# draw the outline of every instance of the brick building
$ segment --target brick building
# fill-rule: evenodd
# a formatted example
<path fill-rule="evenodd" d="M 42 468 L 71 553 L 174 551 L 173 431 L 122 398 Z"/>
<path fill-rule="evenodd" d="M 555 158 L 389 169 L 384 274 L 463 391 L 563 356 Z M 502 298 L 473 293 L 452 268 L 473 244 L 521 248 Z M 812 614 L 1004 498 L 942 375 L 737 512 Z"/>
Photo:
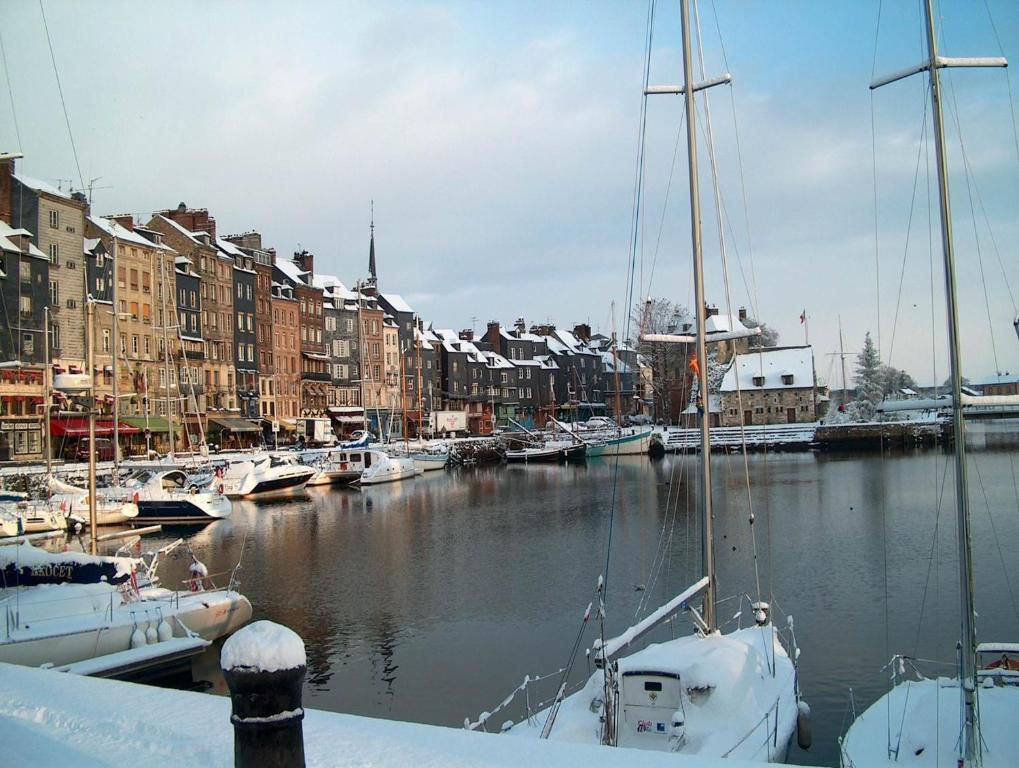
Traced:
<path fill-rule="evenodd" d="M 817 420 L 817 396 L 812 347 L 808 346 L 768 348 L 746 354 L 736 354 L 722 380 L 719 391 L 720 401 L 720 422 L 722 426 L 755 425 L 812 422 Z"/>

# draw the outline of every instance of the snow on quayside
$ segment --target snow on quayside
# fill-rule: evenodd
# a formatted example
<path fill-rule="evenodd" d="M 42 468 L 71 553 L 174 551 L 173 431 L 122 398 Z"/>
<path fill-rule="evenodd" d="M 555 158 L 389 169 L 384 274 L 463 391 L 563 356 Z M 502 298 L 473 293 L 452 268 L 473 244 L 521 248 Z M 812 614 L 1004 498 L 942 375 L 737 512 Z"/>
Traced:
<path fill-rule="evenodd" d="M 224 697 L 158 688 L 0 663 L 0 764 L 23 766 L 110 766 L 169 765 L 223 767 L 233 766 L 233 728 L 230 723 L 230 701 Z M 542 741 L 311 710 L 307 710 L 303 724 L 306 762 L 310 768 L 341 765 L 359 768 L 440 768 L 540 766 L 571 768 L 748 768 L 756 763 Z"/>

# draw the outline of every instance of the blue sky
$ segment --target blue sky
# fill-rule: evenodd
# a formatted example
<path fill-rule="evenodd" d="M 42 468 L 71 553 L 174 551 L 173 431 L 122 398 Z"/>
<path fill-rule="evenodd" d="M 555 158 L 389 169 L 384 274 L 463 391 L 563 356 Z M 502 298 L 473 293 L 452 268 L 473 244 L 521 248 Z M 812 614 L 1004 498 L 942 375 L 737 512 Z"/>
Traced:
<path fill-rule="evenodd" d="M 98 213 L 131 212 L 141 215 L 179 203 L 210 208 L 224 233 L 256 229 L 283 255 L 303 246 L 316 253 L 318 269 L 352 283 L 366 271 L 369 199 L 374 199 L 380 280 L 440 327 L 482 327 L 490 319 L 589 323 L 608 332 L 613 300 L 622 326 L 647 6 L 643 3 L 188 3 L 47 3 L 45 7 L 84 180 L 96 177 L 93 206 Z M 723 70 L 715 12 L 735 85 L 711 92 L 721 190 L 733 229 L 729 269 L 755 275 L 756 291 L 733 279 L 731 303 L 751 306 L 791 344 L 804 340 L 797 316 L 806 307 L 819 375 L 827 378 L 841 315 L 848 350 L 859 350 L 865 330 L 881 338 L 882 357 L 924 382 L 946 377 L 940 271 L 934 273 L 933 319 L 925 155 L 919 153 L 924 95 L 919 77 L 876 92 L 872 144 L 870 72 L 885 73 L 919 61 L 922 41 L 916 2 L 884 2 L 875 57 L 876 2 L 721 2 L 701 8 L 708 74 Z M 949 116 L 966 374 L 979 379 L 1000 369 L 1019 373 L 1019 341 L 1010 327 L 1015 308 L 1003 275 L 1019 280 L 1018 161 L 1009 94 L 1018 103 L 1017 85 L 998 70 L 952 73 L 952 105 L 958 105 L 976 210 L 986 209 L 997 253 L 978 214 L 979 259 L 953 114 Z M 37 3 L 7 3 L 1 27 L 21 141 L 16 134 L 9 98 L 0 98 L 0 149 L 24 151 L 23 172 L 48 180 L 77 178 Z M 640 263 L 645 278 L 640 291 L 688 304 L 692 295 L 685 155 L 671 166 L 682 106 L 675 97 L 659 97 L 649 105 L 646 203 Z M 998 55 L 1000 51 L 983 2 L 945 2 L 942 7 L 945 55 Z M 678 9 L 671 3 L 658 6 L 652 83 L 679 82 Z M 724 305 L 707 156 L 701 162 L 709 298 Z M 1006 56 L 1019 62 L 1019 4 L 987 2 Z M 747 203 L 745 215 L 732 125 L 735 106 Z M 876 263 L 872 146 L 877 147 L 878 254 Z M 904 241 L 919 156 L 919 190 L 907 249 Z"/>

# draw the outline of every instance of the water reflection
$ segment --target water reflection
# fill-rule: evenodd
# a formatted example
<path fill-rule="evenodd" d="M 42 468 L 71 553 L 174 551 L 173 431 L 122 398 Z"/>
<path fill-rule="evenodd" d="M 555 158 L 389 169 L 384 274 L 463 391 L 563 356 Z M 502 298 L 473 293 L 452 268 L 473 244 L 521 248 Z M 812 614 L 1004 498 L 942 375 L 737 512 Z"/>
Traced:
<path fill-rule="evenodd" d="M 215 572 L 229 571 L 240 559 L 242 587 L 257 616 L 289 625 L 305 639 L 308 655 L 306 702 L 310 707 L 453 726 L 493 706 L 524 678 L 558 669 L 566 658 L 604 563 L 610 518 L 613 544 L 609 561 L 607 634 L 628 627 L 637 611 L 655 607 L 700 576 L 696 458 L 673 455 L 657 462 L 633 458 L 592 460 L 581 466 L 513 465 L 450 471 L 363 489 L 312 489 L 306 500 L 274 505 L 236 504 L 231 519 L 188 533 L 193 550 Z M 814 750 L 792 759 L 817 764 L 837 764 L 836 742 L 852 686 L 859 710 L 886 690 L 885 664 L 895 651 L 939 658 L 952 657 L 957 629 L 957 568 L 951 467 L 942 450 L 886 455 L 755 454 L 749 458 L 750 496 L 738 456 L 718 456 L 714 463 L 719 588 L 722 595 L 760 594 L 795 617 L 803 686 L 814 713 Z M 1019 584 L 1019 564 L 1012 555 L 1019 545 L 1012 474 L 1019 447 L 1012 437 L 981 436 L 989 450 L 974 450 L 974 541 L 981 639 L 1010 640 L 1019 634 L 1010 584 Z M 164 578 L 184 578 L 185 558 L 166 562 Z M 582 680 L 588 672 L 582 656 L 572 678 Z M 735 600 L 720 611 L 727 619 L 739 610 Z M 177 537 L 169 530 L 146 549 Z"/>

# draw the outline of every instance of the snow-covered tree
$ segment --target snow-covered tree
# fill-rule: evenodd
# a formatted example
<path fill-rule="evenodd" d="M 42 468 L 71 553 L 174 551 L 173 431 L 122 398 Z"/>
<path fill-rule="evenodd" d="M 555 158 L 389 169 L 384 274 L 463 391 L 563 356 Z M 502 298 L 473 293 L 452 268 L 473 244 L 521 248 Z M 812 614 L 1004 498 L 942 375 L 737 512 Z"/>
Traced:
<path fill-rule="evenodd" d="M 858 354 L 855 368 L 856 394 L 854 411 L 857 420 L 868 421 L 874 418 L 875 408 L 883 399 L 885 390 L 884 385 L 885 377 L 879 354 L 872 340 L 869 332 L 867 331 L 862 351 Z"/>
<path fill-rule="evenodd" d="M 749 318 L 743 322 L 749 328 L 759 327 L 762 333 L 758 336 L 750 337 L 748 341 L 749 348 L 754 349 L 773 347 L 777 346 L 779 341 L 779 335 L 778 331 L 770 327 L 765 323 Z"/>
<path fill-rule="evenodd" d="M 883 389 L 885 395 L 893 394 L 904 388 L 915 389 L 916 384 L 913 378 L 906 371 L 890 366 L 886 365 L 882 367 Z"/>

